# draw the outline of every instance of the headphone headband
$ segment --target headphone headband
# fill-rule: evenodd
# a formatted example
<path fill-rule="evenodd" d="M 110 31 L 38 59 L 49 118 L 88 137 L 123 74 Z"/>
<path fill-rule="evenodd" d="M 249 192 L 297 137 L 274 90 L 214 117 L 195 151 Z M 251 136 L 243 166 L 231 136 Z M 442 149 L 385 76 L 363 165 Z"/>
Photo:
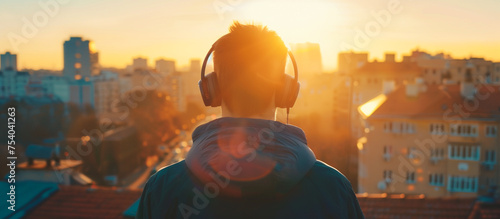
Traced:
<path fill-rule="evenodd" d="M 208 52 L 203 62 L 203 64 L 201 70 L 201 80 L 204 81 L 205 77 L 205 72 L 207 63 L 210 56 L 213 52 L 214 51 L 214 47 L 212 46 Z M 298 82 L 298 71 L 296 62 L 293 55 L 291 51 L 287 50 L 289 51 L 287 53 L 291 60 L 294 70 L 294 82 Z"/>
<path fill-rule="evenodd" d="M 213 45 L 208 52 L 203 62 L 202 68 L 201 71 L 201 80 L 203 81 L 205 77 L 205 71 L 208 60 L 210 56 L 214 50 Z"/>
<path fill-rule="evenodd" d="M 293 55 L 289 50 L 287 53 L 291 60 L 293 65 L 294 71 L 294 77 L 293 77 L 285 73 L 284 72 L 282 80 L 278 87 L 276 87 L 275 94 L 275 106 L 281 108 L 287 108 L 287 113 L 289 108 L 293 106 L 298 96 L 300 85 L 298 81 L 298 71 L 297 64 Z M 215 72 L 205 75 L 206 68 L 209 57 L 213 54 L 214 50 L 214 46 L 212 46 L 208 52 L 203 62 L 203 65 L 201 69 L 201 80 L 198 82 L 200 90 L 205 106 L 217 107 L 222 105 L 222 97 L 220 89 L 218 82 L 217 75 Z"/>

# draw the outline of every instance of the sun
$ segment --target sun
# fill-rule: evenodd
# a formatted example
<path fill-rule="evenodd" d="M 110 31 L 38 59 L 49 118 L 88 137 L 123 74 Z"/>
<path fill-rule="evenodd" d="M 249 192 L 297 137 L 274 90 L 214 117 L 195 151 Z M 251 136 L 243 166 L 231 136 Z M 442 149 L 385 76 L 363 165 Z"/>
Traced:
<path fill-rule="evenodd" d="M 291 43 L 311 41 L 320 41 L 325 34 L 325 30 L 329 29 L 333 26 L 338 25 L 339 19 L 337 15 L 338 6 L 335 2 L 322 0 L 282 0 L 270 1 L 259 0 L 255 1 L 250 1 L 242 4 L 238 11 L 236 18 L 241 21 L 248 21 L 265 25 L 271 29 L 276 31 L 288 45 Z"/>

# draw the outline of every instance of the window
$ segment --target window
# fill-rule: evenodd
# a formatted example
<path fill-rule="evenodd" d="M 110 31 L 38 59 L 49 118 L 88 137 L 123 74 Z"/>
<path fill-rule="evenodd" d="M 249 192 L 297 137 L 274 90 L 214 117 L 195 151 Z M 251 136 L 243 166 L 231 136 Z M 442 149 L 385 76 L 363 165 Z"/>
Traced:
<path fill-rule="evenodd" d="M 383 173 L 383 177 L 386 182 L 389 183 L 392 181 L 392 171 L 390 170 L 384 170 Z"/>
<path fill-rule="evenodd" d="M 475 137 L 477 136 L 477 125 L 463 124 L 452 124 L 454 125 L 450 125 L 450 134 L 454 136 Z"/>
<path fill-rule="evenodd" d="M 416 183 L 415 182 L 415 172 L 413 172 L 407 171 L 406 176 L 406 182 L 410 184 Z"/>
<path fill-rule="evenodd" d="M 429 174 L 429 184 L 435 186 L 444 186 L 444 176 L 443 174 L 439 174 L 435 173 L 433 174 Z"/>
<path fill-rule="evenodd" d="M 484 163 L 491 164 L 495 164 L 496 162 L 496 154 L 495 150 L 485 150 Z"/>
<path fill-rule="evenodd" d="M 444 149 L 442 148 L 432 148 L 430 151 L 430 157 L 432 161 L 436 161 L 441 160 L 444 158 Z"/>
<path fill-rule="evenodd" d="M 440 135 L 445 134 L 445 128 L 444 124 L 440 123 L 431 123 L 430 126 L 430 134 L 436 135 Z"/>
<path fill-rule="evenodd" d="M 478 179 L 477 177 L 463 176 L 455 176 L 453 175 L 448 177 L 448 191 L 455 192 L 477 192 L 478 184 Z"/>
<path fill-rule="evenodd" d="M 475 145 L 459 144 L 449 144 L 449 149 L 448 156 L 450 159 L 461 160 L 470 160 L 477 161 L 479 160 L 480 152 L 480 146 Z"/>
<path fill-rule="evenodd" d="M 403 122 L 388 122 L 384 123 L 384 132 L 389 133 L 396 133 L 411 134 L 415 133 L 415 126 L 413 123 Z"/>
<path fill-rule="evenodd" d="M 388 132 L 386 133 L 391 132 L 392 132 L 392 122 L 388 122 L 384 123 L 384 132 Z"/>
<path fill-rule="evenodd" d="M 489 137 L 496 137 L 498 132 L 497 126 L 493 125 L 490 125 L 486 126 L 486 136 Z"/>
<path fill-rule="evenodd" d="M 409 159 L 413 159 L 416 158 L 416 149 L 413 147 L 409 147 L 408 150 L 408 157 Z"/>
<path fill-rule="evenodd" d="M 392 146 L 387 146 L 386 144 L 383 149 L 383 156 L 385 160 L 389 160 L 392 156 Z"/>

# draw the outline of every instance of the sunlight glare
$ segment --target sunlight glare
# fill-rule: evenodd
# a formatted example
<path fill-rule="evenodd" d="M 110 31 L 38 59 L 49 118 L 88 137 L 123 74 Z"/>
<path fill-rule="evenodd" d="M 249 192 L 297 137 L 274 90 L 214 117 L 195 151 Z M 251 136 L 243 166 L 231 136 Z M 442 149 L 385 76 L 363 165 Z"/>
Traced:
<path fill-rule="evenodd" d="M 247 22 L 252 22 L 265 25 L 279 34 L 287 45 L 293 43 L 311 41 L 319 41 L 327 26 L 330 28 L 334 25 L 338 24 L 338 18 L 335 16 L 338 9 L 334 1 L 316 0 L 305 1 L 301 0 L 287 1 L 283 0 L 273 1 L 266 1 L 260 0 L 246 3 L 241 14 L 242 21 Z"/>
<path fill-rule="evenodd" d="M 364 104 L 359 107 L 358 110 L 364 118 L 366 118 L 370 116 L 372 114 L 384 103 L 387 98 L 384 94 L 382 94 L 378 96 Z"/>

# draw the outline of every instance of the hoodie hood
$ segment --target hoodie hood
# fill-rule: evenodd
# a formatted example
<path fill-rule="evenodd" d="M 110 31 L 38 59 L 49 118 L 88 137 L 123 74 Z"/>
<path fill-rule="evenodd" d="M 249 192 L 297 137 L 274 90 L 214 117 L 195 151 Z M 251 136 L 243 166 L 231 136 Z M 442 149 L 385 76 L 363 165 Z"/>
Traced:
<path fill-rule="evenodd" d="M 256 119 L 223 117 L 197 127 L 192 135 L 193 145 L 185 160 L 187 166 L 197 181 L 215 191 L 220 191 L 221 195 L 233 197 L 246 197 L 268 195 L 274 195 L 287 192 L 302 179 L 315 163 L 316 159 L 314 154 L 307 145 L 305 134 L 300 128 L 275 121 Z"/>

